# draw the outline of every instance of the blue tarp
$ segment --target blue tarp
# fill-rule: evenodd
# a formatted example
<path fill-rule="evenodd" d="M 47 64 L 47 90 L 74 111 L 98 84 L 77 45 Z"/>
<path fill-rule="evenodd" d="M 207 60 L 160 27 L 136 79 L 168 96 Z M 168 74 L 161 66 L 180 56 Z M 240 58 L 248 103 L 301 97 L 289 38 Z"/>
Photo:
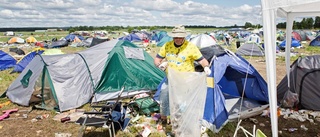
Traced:
<path fill-rule="evenodd" d="M 312 46 L 320 46 L 320 35 L 318 36 L 314 39 L 311 41 L 309 45 Z"/>
<path fill-rule="evenodd" d="M 16 61 L 12 56 L 1 50 L 0 51 L 0 71 L 5 70 L 12 67 L 16 64 Z"/>
<path fill-rule="evenodd" d="M 292 39 L 291 47 L 300 47 L 301 45 L 300 41 L 297 40 L 293 38 Z M 281 42 L 279 46 L 281 47 L 285 47 L 286 41 L 285 39 L 282 43 Z"/>
<path fill-rule="evenodd" d="M 14 64 L 14 68 L 12 72 L 12 73 L 16 72 L 19 73 L 23 71 L 25 67 L 30 63 L 28 62 L 32 62 L 31 61 L 37 54 L 41 54 L 45 51 L 43 50 L 36 50 L 38 51 L 33 51 L 24 56 L 15 66 Z"/>

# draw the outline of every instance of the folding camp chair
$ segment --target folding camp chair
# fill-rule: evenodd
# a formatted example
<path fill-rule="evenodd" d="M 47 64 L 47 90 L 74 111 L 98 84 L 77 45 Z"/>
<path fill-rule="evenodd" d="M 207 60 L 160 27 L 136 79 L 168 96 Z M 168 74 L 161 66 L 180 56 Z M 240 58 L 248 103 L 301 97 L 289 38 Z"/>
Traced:
<path fill-rule="evenodd" d="M 119 101 L 121 97 L 121 95 L 124 89 L 124 87 L 123 86 L 115 102 L 107 102 L 106 104 L 100 105 L 92 105 L 93 111 L 83 113 L 87 115 L 85 117 L 81 117 L 75 122 L 81 125 L 82 125 L 79 131 L 79 136 L 83 136 L 85 131 L 86 131 L 87 126 L 101 127 L 104 128 L 108 129 L 110 137 L 115 137 L 115 129 L 119 129 L 123 130 L 126 127 L 130 120 L 126 119 L 123 117 L 121 117 L 121 112 L 115 111 L 118 108 L 122 106 L 120 102 Z"/>

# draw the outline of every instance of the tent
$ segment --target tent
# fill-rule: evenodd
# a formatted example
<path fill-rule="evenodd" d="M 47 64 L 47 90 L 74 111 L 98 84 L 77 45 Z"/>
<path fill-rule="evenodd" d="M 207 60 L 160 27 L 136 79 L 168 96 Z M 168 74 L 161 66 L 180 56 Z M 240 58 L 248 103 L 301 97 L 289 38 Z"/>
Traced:
<path fill-rule="evenodd" d="M 297 31 L 293 31 L 292 34 L 292 36 L 295 40 L 302 41 L 302 39 L 300 35 Z"/>
<path fill-rule="evenodd" d="M 162 47 L 166 42 L 174 40 L 173 39 L 173 38 L 167 35 L 163 37 L 162 37 L 160 41 L 158 41 L 157 45 L 158 47 Z"/>
<path fill-rule="evenodd" d="M 108 39 L 106 38 L 98 38 L 94 37 L 94 39 L 93 37 L 89 47 L 92 47 L 103 42 L 108 41 Z"/>
<path fill-rule="evenodd" d="M 18 43 L 20 44 L 25 43 L 24 39 L 17 37 L 12 37 L 12 39 L 11 37 L 7 43 L 9 44 Z"/>
<path fill-rule="evenodd" d="M 290 90 L 288 87 L 288 81 L 287 76 L 284 77 L 277 87 L 278 103 L 282 103 L 283 100 L 285 104 L 286 105 L 291 105 L 294 107 L 296 107 L 300 109 L 306 109 L 319 111 L 320 109 L 319 102 L 320 104 L 320 91 L 319 93 L 320 83 L 319 79 L 320 73 L 320 55 L 312 55 L 314 56 L 310 56 L 300 57 L 292 63 L 290 71 Z M 293 95 L 286 92 L 294 93 L 296 94 L 298 99 L 298 103 L 296 106 L 293 106 L 294 101 L 289 95 Z"/>
<path fill-rule="evenodd" d="M 66 36 L 65 39 L 69 42 L 80 42 L 85 39 L 80 35 L 70 34 Z"/>
<path fill-rule="evenodd" d="M 314 39 L 311 41 L 309 45 L 312 46 L 320 46 L 320 35 L 318 36 Z"/>
<path fill-rule="evenodd" d="M 30 36 L 26 39 L 27 44 L 28 43 L 36 43 L 38 41 L 34 38 L 36 37 Z"/>
<path fill-rule="evenodd" d="M 156 90 L 158 85 L 165 76 L 164 72 L 154 66 L 153 59 L 147 52 L 140 48 L 130 42 L 126 41 L 120 41 L 109 53 L 109 57 L 106 63 L 105 68 L 102 73 L 102 76 L 100 80 L 97 84 L 95 90 L 95 94 L 93 98 L 94 103 L 95 102 L 115 98 L 117 97 L 122 86 L 125 86 L 125 91 L 122 96 L 131 96 L 138 93 L 147 92 L 151 90 Z"/>
<path fill-rule="evenodd" d="M 167 32 L 162 30 L 160 31 L 156 32 L 158 31 L 154 31 L 152 37 L 151 35 L 151 40 L 153 40 L 157 42 L 159 42 L 163 37 L 168 36 Z"/>
<path fill-rule="evenodd" d="M 214 45 L 216 45 L 216 41 L 210 36 L 206 34 L 202 34 L 198 35 L 190 40 L 190 42 L 194 44 L 200 48 L 208 47 Z"/>
<path fill-rule="evenodd" d="M 16 60 L 9 54 L 1 50 L 0 51 L 0 71 L 5 70 L 12 67 L 16 64 Z"/>
<path fill-rule="evenodd" d="M 44 49 L 40 49 L 42 48 L 38 49 L 32 51 L 20 59 L 17 63 L 17 64 L 14 65 L 14 68 L 12 72 L 10 73 L 15 73 L 15 72 L 19 73 L 23 71 L 24 69 L 31 61 L 37 54 L 42 54 L 44 51 Z"/>
<path fill-rule="evenodd" d="M 137 35 L 133 33 L 131 33 L 123 37 L 119 38 L 119 40 L 124 40 L 134 42 L 139 42 L 143 40 Z"/>
<path fill-rule="evenodd" d="M 215 132 L 219 131 L 229 119 L 234 119 L 239 117 L 249 117 L 255 115 L 249 113 L 249 109 L 252 112 L 260 111 L 268 106 L 268 95 L 267 84 L 262 77 L 254 67 L 248 63 L 245 59 L 240 56 L 236 55 L 230 51 L 226 51 L 225 53 L 214 57 L 216 55 L 211 55 L 212 59 L 211 69 L 212 73 L 207 79 L 208 88 L 207 89 L 207 94 L 204 112 L 203 123 L 204 126 Z M 241 102 L 241 98 L 248 104 L 242 106 L 238 104 Z M 243 108 L 239 109 L 240 106 Z M 243 99 L 242 94 L 244 94 Z M 237 113 L 238 110 L 240 114 Z"/>
<path fill-rule="evenodd" d="M 237 49 L 236 53 L 242 56 L 264 56 L 264 49 L 258 44 L 254 42 L 247 42 L 245 43 Z"/>
<path fill-rule="evenodd" d="M 65 111 L 79 107 L 90 101 L 94 93 L 99 94 L 95 99 L 106 100 L 117 95 L 121 87 L 125 85 L 125 92 L 121 95 L 125 96 L 137 94 L 143 92 L 150 92 L 150 90 L 155 90 L 157 85 L 158 85 L 165 74 L 153 65 L 152 57 L 143 50 L 138 50 L 143 53 L 145 61 L 134 58 L 138 54 L 133 52 L 137 50 L 136 46 L 129 42 L 125 41 L 112 40 L 101 43 L 95 46 L 80 52 L 72 54 L 46 55 L 37 54 L 33 60 L 26 67 L 12 84 L 8 88 L 6 92 L 7 97 L 13 102 L 27 107 L 34 98 L 41 102 L 39 107 L 47 109 L 55 109 L 61 111 Z M 126 46 L 129 53 L 125 54 Z M 98 96 L 100 95 L 108 95 L 104 97 Z M 130 55 L 127 57 L 124 55 Z"/>
<path fill-rule="evenodd" d="M 277 103 L 276 80 L 276 52 L 274 47 L 276 46 L 276 24 L 277 16 L 286 18 L 286 48 L 286 56 L 285 61 L 286 59 L 287 76 L 289 76 L 290 56 L 290 52 L 291 34 L 293 27 L 294 18 L 298 17 L 315 16 L 319 16 L 320 12 L 319 6 L 320 2 L 319 0 L 261 0 L 262 13 L 263 23 L 264 36 L 264 44 L 269 45 L 265 47 L 267 69 L 268 83 L 270 111 L 272 134 L 273 137 L 278 137 L 277 108 Z M 287 87 L 290 87 L 289 83 Z M 290 77 L 287 78 L 290 79 Z"/>
<path fill-rule="evenodd" d="M 260 39 L 259 35 L 255 34 L 251 34 L 247 39 L 247 42 L 254 42 L 258 44 L 262 43 L 261 42 L 261 37 Z"/>
<path fill-rule="evenodd" d="M 64 47 L 68 46 L 69 42 L 65 39 L 61 39 L 61 40 L 54 41 L 51 43 L 52 44 L 47 47 L 49 48 L 57 48 Z"/>
<path fill-rule="evenodd" d="M 296 40 L 297 39 L 292 38 L 291 43 L 291 47 L 296 47 L 297 48 L 301 47 L 301 45 L 300 41 Z M 280 47 L 284 49 L 286 47 L 285 43 L 286 45 L 286 40 L 282 41 L 279 45 Z"/>

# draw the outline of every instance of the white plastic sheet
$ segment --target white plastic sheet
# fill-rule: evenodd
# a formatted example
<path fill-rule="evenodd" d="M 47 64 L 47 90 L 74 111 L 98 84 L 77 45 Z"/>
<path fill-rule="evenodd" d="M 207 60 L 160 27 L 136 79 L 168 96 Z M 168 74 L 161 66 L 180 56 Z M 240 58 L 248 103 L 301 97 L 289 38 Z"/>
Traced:
<path fill-rule="evenodd" d="M 195 72 L 177 72 L 172 69 L 168 68 L 168 78 L 169 92 L 170 112 L 170 116 L 172 125 L 172 129 L 175 134 L 175 136 L 180 137 L 201 137 L 201 121 L 203 118 L 204 109 L 207 89 L 206 82 L 206 77 L 205 73 Z"/>

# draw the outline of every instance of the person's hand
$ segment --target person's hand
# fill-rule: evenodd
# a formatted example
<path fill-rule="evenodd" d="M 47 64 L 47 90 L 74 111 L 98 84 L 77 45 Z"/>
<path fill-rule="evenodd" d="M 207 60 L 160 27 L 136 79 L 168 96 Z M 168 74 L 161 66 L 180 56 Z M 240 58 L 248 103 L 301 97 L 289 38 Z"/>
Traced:
<path fill-rule="evenodd" d="M 207 65 L 204 69 L 204 71 L 208 77 L 211 73 L 211 70 Z"/>
<path fill-rule="evenodd" d="M 158 66 L 161 70 L 165 71 L 163 70 L 166 70 L 168 63 L 169 62 L 164 62 L 162 63 Z"/>

